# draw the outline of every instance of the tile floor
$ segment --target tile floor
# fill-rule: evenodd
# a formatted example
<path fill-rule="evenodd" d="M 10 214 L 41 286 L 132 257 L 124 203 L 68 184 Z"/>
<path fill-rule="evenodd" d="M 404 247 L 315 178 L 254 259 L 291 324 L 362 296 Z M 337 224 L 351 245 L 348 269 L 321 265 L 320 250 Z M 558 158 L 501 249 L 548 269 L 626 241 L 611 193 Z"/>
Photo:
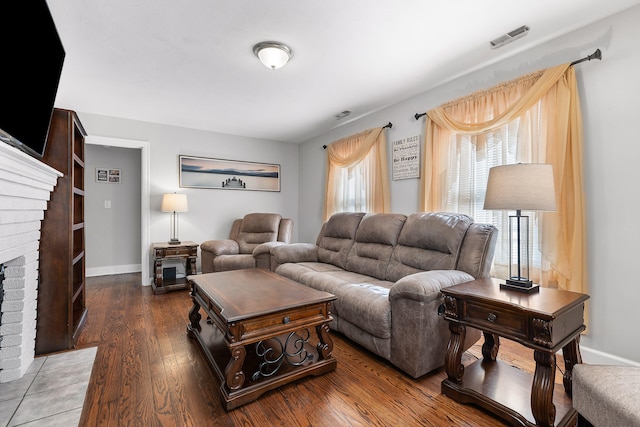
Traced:
<path fill-rule="evenodd" d="M 17 380 L 0 384 L 0 427 L 15 426 L 41 426 L 52 427 L 59 426 L 64 427 L 77 426 L 80 420 L 86 392 L 97 350 L 98 347 L 94 347 L 36 358 L 25 375 Z"/>

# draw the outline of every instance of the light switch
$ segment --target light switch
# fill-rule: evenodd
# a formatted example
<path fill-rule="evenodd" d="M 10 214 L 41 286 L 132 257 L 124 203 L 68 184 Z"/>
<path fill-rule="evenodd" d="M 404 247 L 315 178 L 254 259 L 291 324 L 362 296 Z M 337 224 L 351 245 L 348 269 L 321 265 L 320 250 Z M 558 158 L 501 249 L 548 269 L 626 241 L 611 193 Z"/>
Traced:
<path fill-rule="evenodd" d="M 109 200 L 105 200 L 104 202 L 104 206 L 106 209 L 110 209 L 111 207 L 111 201 Z"/>

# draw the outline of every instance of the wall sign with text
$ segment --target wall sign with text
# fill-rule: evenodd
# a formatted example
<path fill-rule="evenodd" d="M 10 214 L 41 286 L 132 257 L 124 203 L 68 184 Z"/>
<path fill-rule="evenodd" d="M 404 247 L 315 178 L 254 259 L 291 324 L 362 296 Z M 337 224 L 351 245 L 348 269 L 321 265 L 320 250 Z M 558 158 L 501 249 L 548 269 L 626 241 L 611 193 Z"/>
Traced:
<path fill-rule="evenodd" d="M 420 178 L 420 155 L 421 135 L 416 135 L 392 142 L 392 152 L 393 156 L 392 160 L 393 164 L 392 169 L 392 180 L 398 180 L 416 178 Z"/>

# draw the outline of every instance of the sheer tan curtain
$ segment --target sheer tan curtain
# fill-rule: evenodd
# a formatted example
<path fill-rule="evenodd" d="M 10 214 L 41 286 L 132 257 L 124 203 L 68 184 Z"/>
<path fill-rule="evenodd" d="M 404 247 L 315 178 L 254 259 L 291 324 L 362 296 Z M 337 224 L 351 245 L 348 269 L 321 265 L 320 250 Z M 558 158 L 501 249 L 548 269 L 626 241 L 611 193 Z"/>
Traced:
<path fill-rule="evenodd" d="M 533 224 L 531 237 L 533 257 L 531 278 L 544 286 L 557 287 L 578 292 L 587 292 L 585 218 L 583 194 L 582 149 L 582 123 L 574 68 L 564 64 L 525 76 L 431 110 L 427 114 L 421 180 L 421 208 L 426 211 L 453 210 L 470 214 L 476 221 L 495 223 L 502 232 L 494 263 L 494 275 L 505 277 L 508 264 L 506 226 L 509 212 L 483 211 L 482 206 L 489 167 L 514 163 L 547 163 L 553 165 L 557 204 L 557 212 L 528 213 Z"/>
<path fill-rule="evenodd" d="M 327 171 L 324 216 L 325 221 L 336 212 L 389 212 L 390 206 L 390 197 L 387 159 L 386 134 L 383 128 L 374 128 L 334 142 L 327 147 L 328 161 Z"/>

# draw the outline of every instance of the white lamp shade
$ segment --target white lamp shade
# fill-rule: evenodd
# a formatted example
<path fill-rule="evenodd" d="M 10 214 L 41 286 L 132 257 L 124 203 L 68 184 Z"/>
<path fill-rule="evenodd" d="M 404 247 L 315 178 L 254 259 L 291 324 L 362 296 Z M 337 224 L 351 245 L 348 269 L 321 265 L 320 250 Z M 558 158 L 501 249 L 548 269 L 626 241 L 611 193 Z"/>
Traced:
<path fill-rule="evenodd" d="M 161 212 L 188 212 L 188 206 L 187 195 L 185 194 L 168 193 L 163 195 L 161 207 Z"/>
<path fill-rule="evenodd" d="M 255 45 L 253 50 L 256 55 L 265 66 L 274 70 L 282 67 L 287 64 L 291 57 L 291 49 L 282 44 L 274 42 L 262 42 Z"/>
<path fill-rule="evenodd" d="M 553 173 L 552 166 L 547 164 L 528 164 L 520 163 L 490 168 L 484 205 L 485 210 L 516 210 L 539 211 L 556 211 L 556 206 Z"/>

